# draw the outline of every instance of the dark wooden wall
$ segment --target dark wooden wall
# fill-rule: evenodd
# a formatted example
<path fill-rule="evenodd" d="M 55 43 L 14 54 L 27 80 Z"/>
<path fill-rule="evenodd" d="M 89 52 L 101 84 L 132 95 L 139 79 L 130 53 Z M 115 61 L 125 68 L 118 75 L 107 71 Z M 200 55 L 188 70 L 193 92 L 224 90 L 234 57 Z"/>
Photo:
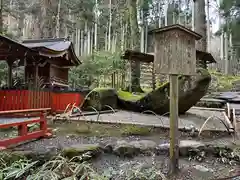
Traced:
<path fill-rule="evenodd" d="M 50 68 L 50 77 L 53 78 L 58 78 L 63 80 L 64 81 L 68 81 L 68 69 L 66 68 L 62 68 L 54 66 L 51 65 Z"/>

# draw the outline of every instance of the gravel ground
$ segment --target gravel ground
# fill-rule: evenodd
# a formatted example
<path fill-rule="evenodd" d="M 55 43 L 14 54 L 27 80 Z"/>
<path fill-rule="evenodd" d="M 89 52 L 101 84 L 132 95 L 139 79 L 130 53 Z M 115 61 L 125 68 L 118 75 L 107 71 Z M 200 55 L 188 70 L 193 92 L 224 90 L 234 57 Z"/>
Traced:
<path fill-rule="evenodd" d="M 54 138 L 48 139 L 42 139 L 35 141 L 34 141 L 20 145 L 13 149 L 20 150 L 29 150 L 35 152 L 43 152 L 47 149 L 49 148 L 51 149 L 55 147 L 56 148 L 60 149 L 76 144 L 95 144 L 93 143 L 107 144 L 116 142 L 118 140 L 123 140 L 130 141 L 142 139 L 147 140 L 152 140 L 158 143 L 159 144 L 164 143 L 169 141 L 166 139 L 161 139 L 158 137 L 139 137 L 135 136 L 123 137 L 102 137 L 104 138 L 96 137 L 91 137 L 75 136 L 69 135 L 71 136 L 58 136 Z"/>
<path fill-rule="evenodd" d="M 48 149 L 57 148 L 61 149 L 61 148 L 80 143 L 86 144 L 95 143 L 113 143 L 119 140 L 125 140 L 129 141 L 142 139 L 147 140 L 152 140 L 160 144 L 168 141 L 168 139 L 161 139 L 155 136 L 153 137 L 137 137 L 135 136 L 118 138 L 120 137 L 106 137 L 102 138 L 94 137 L 89 137 L 60 136 L 50 139 L 43 139 L 25 144 L 18 146 L 15 150 L 22 150 L 38 152 L 44 152 Z M 182 169 L 180 175 L 177 179 L 180 180 L 208 180 L 223 177 L 235 175 L 239 167 L 237 165 L 233 165 L 225 164 L 218 162 L 219 161 L 215 158 L 212 159 L 208 159 L 203 162 L 190 161 L 187 159 L 180 159 L 180 166 Z M 121 158 L 117 156 L 109 154 L 105 154 L 92 161 L 91 163 L 94 169 L 99 173 L 110 172 L 109 170 L 113 170 L 118 172 L 123 169 L 128 170 L 133 168 L 137 165 L 141 164 L 145 167 L 150 168 L 153 166 L 153 162 L 155 162 L 155 167 L 166 175 L 168 167 L 168 157 L 162 155 L 160 156 L 156 156 L 153 160 L 153 157 L 140 155 L 133 158 Z M 229 139 L 222 139 L 219 141 L 215 140 L 214 143 L 225 143 L 229 142 Z M 196 165 L 199 165 L 206 170 L 199 170 L 193 167 Z M 121 180 L 115 177 L 114 180 Z M 236 178 L 233 180 L 237 180 Z"/>
<path fill-rule="evenodd" d="M 54 138 L 48 139 L 43 139 L 36 141 L 31 142 L 18 146 L 15 150 L 20 150 L 38 152 L 44 152 L 47 150 L 51 150 L 54 148 L 58 150 L 62 149 L 64 147 L 70 146 L 74 144 L 109 143 L 113 143 L 119 140 L 125 140 L 129 141 L 141 139 L 148 140 L 154 140 L 157 144 L 161 144 L 169 141 L 167 137 L 161 137 L 157 136 L 149 137 L 138 137 L 134 136 L 128 137 L 92 137 L 74 136 L 70 135 L 68 136 L 58 136 Z M 238 166 L 219 163 L 216 159 L 209 159 L 202 163 L 191 161 L 186 160 L 188 159 L 180 159 L 180 166 L 183 167 L 183 170 L 180 177 L 178 177 L 179 180 L 204 179 L 202 180 L 214 179 L 216 177 L 222 177 L 227 176 L 233 174 L 239 168 Z M 93 167 L 100 173 L 111 168 L 115 169 L 118 171 L 122 169 L 122 164 L 127 164 L 129 165 L 124 167 L 130 170 L 129 166 L 133 167 L 137 162 L 143 163 L 145 167 L 146 166 L 152 166 L 153 161 L 152 157 L 146 156 L 138 156 L 131 159 L 122 159 L 116 156 L 112 155 L 107 155 L 105 154 L 97 159 L 92 163 Z M 125 117 L 127 121 L 132 121 L 133 119 L 143 123 L 147 123 L 146 119 L 153 122 L 151 123 L 160 123 L 159 119 L 152 115 L 149 120 L 150 115 L 143 115 L 139 116 L 139 114 L 123 112 L 121 112 L 114 115 L 106 115 L 109 120 L 115 120 Z M 192 109 L 191 113 L 204 116 L 204 118 L 195 118 L 199 116 L 187 116 L 181 117 L 188 119 L 189 124 L 194 124 L 198 126 L 203 123 L 206 118 L 209 117 L 212 112 L 208 114 L 205 112 L 198 113 L 200 112 Z M 156 167 L 166 174 L 168 158 L 165 156 L 157 156 L 155 161 L 156 163 Z M 195 164 L 205 166 L 209 170 L 206 172 L 193 168 Z M 223 126 L 216 122 L 214 121 L 209 123 L 209 128 L 215 127 L 215 122 L 218 127 Z M 231 140 L 227 138 L 220 141 L 225 144 Z M 165 116 L 162 120 L 167 123 L 169 120 Z M 100 117 L 105 118 L 105 115 Z M 217 143 L 218 141 L 213 142 Z"/>
<path fill-rule="evenodd" d="M 229 176 L 233 176 L 237 174 L 238 166 L 234 166 L 227 164 L 223 164 L 219 162 L 215 159 L 209 159 L 201 163 L 194 161 L 190 161 L 187 159 L 180 159 L 179 164 L 181 169 L 180 173 L 181 172 L 177 178 L 179 180 L 207 180 L 227 177 Z M 113 155 L 105 155 L 96 160 L 92 163 L 94 168 L 100 173 L 106 172 L 112 169 L 116 171 L 123 170 L 127 171 L 137 165 L 142 164 L 146 168 L 151 168 L 153 165 L 153 158 L 148 156 L 138 156 L 131 159 L 124 159 L 117 157 Z M 166 175 L 168 171 L 168 157 L 164 156 L 155 156 L 155 164 L 156 170 L 160 170 L 164 174 Z M 196 168 L 193 166 L 199 166 Z M 240 180 L 240 175 L 239 178 Z"/>

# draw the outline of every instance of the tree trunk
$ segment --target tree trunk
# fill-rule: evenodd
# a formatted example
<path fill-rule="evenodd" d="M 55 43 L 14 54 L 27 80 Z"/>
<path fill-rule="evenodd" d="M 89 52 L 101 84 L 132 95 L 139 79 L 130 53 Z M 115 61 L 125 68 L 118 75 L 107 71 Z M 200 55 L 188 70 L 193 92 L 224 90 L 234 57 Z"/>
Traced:
<path fill-rule="evenodd" d="M 202 39 L 198 41 L 197 40 L 196 46 L 197 50 L 205 51 L 206 53 L 207 49 L 207 44 L 206 23 L 205 3 L 205 0 L 195 0 L 195 7 L 196 13 L 195 22 L 194 27 L 195 25 L 195 31 L 201 35 L 202 35 Z"/>
<path fill-rule="evenodd" d="M 56 31 L 56 27 L 55 29 L 56 23 L 57 22 L 54 22 L 55 17 L 56 19 L 57 11 L 57 5 L 56 0 L 41 0 L 41 16 L 40 14 L 41 20 L 40 19 L 41 25 L 41 37 L 46 38 L 55 37 Z"/>
<path fill-rule="evenodd" d="M 126 27 L 125 29 L 126 25 L 124 25 L 123 20 L 121 17 L 121 50 L 123 51 L 124 50 L 125 40 L 125 31 Z"/>
<path fill-rule="evenodd" d="M 158 20 L 158 27 L 161 28 L 162 21 L 161 17 L 162 18 L 161 6 L 161 2 L 159 0 L 158 5 L 158 17 L 159 15 Z"/>
<path fill-rule="evenodd" d="M 61 6 L 61 0 L 59 0 L 58 5 L 57 17 L 56 28 L 56 37 L 59 38 L 60 36 L 60 20 Z"/>
<path fill-rule="evenodd" d="M 0 32 L 2 35 L 3 31 L 3 0 L 0 0 Z"/>
<path fill-rule="evenodd" d="M 84 54 L 84 31 L 82 30 L 80 30 L 80 38 L 81 36 L 80 41 L 80 48 L 81 46 L 80 53 L 82 57 Z"/>
<path fill-rule="evenodd" d="M 98 35 L 97 37 L 98 31 L 98 0 L 95 0 L 95 17 L 94 32 L 94 50 L 97 51 Z"/>
<path fill-rule="evenodd" d="M 140 51 L 140 46 L 139 48 L 140 42 L 140 36 L 138 24 L 137 15 L 137 0 L 129 0 L 128 3 L 129 16 L 130 24 L 131 36 L 132 42 L 131 44 L 132 50 L 136 51 Z M 142 90 L 140 86 L 140 62 L 132 62 L 131 60 L 131 88 L 132 92 L 142 92 Z"/>
<path fill-rule="evenodd" d="M 228 36 L 226 32 L 224 34 L 224 51 L 225 65 L 225 74 L 228 75 L 229 73 L 229 65 L 228 56 L 229 58 L 228 53 L 228 45 L 229 47 Z"/>
<path fill-rule="evenodd" d="M 210 4 L 209 0 L 207 0 L 207 51 L 210 52 L 211 43 L 211 39 L 210 24 L 210 15 L 209 8 L 210 10 L 210 6 L 209 2 Z"/>
<path fill-rule="evenodd" d="M 141 32 L 140 45 L 140 51 L 143 52 L 144 52 L 145 38 L 145 23 L 144 19 L 143 10 L 140 11 L 141 15 L 141 19 L 142 23 L 140 24 L 142 24 L 141 28 Z"/>
<path fill-rule="evenodd" d="M 19 39 L 22 39 L 23 38 L 24 24 L 25 14 L 24 13 L 20 13 L 19 19 L 17 20 L 19 20 L 18 25 L 18 29 L 19 35 L 18 33 Z M 18 7 L 19 5 L 19 9 L 22 11 L 25 7 L 25 4 L 23 2 L 19 2 Z"/>
<path fill-rule="evenodd" d="M 112 0 L 109 0 L 109 23 L 108 38 L 108 51 L 112 50 L 111 49 L 111 37 L 112 39 L 111 35 L 112 21 Z"/>
<path fill-rule="evenodd" d="M 88 51 L 88 24 L 86 20 L 85 22 L 84 35 L 84 55 L 87 55 Z"/>
<path fill-rule="evenodd" d="M 106 27 L 105 34 L 105 51 L 109 50 L 108 49 L 108 31 L 107 26 L 108 28 L 108 22 Z"/>
<path fill-rule="evenodd" d="M 87 55 L 90 55 L 91 51 L 91 27 L 88 27 L 87 34 Z"/>

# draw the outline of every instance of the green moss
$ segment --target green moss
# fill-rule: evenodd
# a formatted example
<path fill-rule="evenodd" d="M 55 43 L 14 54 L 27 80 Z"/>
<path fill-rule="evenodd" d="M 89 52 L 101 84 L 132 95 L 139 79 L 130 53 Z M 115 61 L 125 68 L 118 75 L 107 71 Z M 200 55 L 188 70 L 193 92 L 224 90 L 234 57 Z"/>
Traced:
<path fill-rule="evenodd" d="M 233 86 L 236 81 L 240 81 L 240 76 L 237 76 L 227 75 L 214 71 L 210 71 L 212 78 L 212 80 L 210 90 L 215 91 L 228 91 L 232 90 Z"/>
<path fill-rule="evenodd" d="M 126 126 L 121 128 L 121 134 L 125 136 L 138 135 L 143 136 L 150 135 L 152 131 L 152 129 L 148 127 L 141 127 L 133 125 L 128 125 Z"/>
<path fill-rule="evenodd" d="M 164 82 L 166 83 L 163 83 L 156 87 L 159 88 L 166 86 L 166 85 L 170 83 L 168 82 Z"/>
<path fill-rule="evenodd" d="M 67 148 L 69 149 L 64 149 L 62 153 L 63 156 L 65 157 L 72 158 L 80 155 L 84 153 L 83 152 L 81 153 L 74 148 Z"/>
<path fill-rule="evenodd" d="M 143 96 L 144 98 L 145 93 L 135 94 L 125 91 L 119 90 L 117 93 L 118 97 L 125 100 L 130 101 L 136 101 L 142 98 Z"/>
<path fill-rule="evenodd" d="M 79 145 L 75 145 L 70 147 L 64 148 L 62 152 L 63 156 L 70 158 L 71 158 L 82 155 L 83 154 L 87 152 L 93 152 L 95 155 L 99 150 L 100 152 L 100 148 L 99 145 L 93 144 L 81 144 Z"/>
<path fill-rule="evenodd" d="M 110 88 L 98 87 L 99 88 L 95 88 L 91 91 L 99 92 L 113 89 L 114 88 Z"/>
<path fill-rule="evenodd" d="M 75 131 L 76 134 L 81 134 L 79 135 L 86 134 L 84 135 L 88 134 L 91 134 L 92 130 L 91 132 L 91 129 L 89 125 L 83 125 L 81 126 L 76 128 Z"/>
<path fill-rule="evenodd" d="M 152 92 L 154 90 L 151 88 L 142 88 L 142 90 L 146 93 Z"/>
<path fill-rule="evenodd" d="M 57 123 L 51 126 L 53 128 L 58 128 L 58 131 L 56 132 L 58 136 L 85 136 L 92 137 L 90 136 L 99 137 L 108 137 L 112 136 L 113 137 L 117 137 L 135 135 L 143 135 L 141 136 L 148 135 L 152 135 L 156 132 L 150 127 L 146 127 L 138 125 L 134 125 L 116 124 L 110 124 L 92 123 L 80 122 L 82 121 L 78 122 L 73 122 L 69 124 L 59 124 Z M 158 132 L 156 133 L 158 134 L 160 133 Z"/>

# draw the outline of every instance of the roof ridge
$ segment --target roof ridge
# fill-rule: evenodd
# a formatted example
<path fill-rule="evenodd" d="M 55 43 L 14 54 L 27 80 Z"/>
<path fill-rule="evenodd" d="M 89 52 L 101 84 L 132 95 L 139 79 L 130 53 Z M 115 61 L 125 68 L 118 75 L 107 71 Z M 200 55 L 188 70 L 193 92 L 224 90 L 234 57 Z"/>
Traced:
<path fill-rule="evenodd" d="M 22 43 L 36 43 L 49 42 L 53 42 L 66 41 L 70 41 L 66 38 L 48 38 L 44 39 L 31 39 L 23 40 Z"/>

